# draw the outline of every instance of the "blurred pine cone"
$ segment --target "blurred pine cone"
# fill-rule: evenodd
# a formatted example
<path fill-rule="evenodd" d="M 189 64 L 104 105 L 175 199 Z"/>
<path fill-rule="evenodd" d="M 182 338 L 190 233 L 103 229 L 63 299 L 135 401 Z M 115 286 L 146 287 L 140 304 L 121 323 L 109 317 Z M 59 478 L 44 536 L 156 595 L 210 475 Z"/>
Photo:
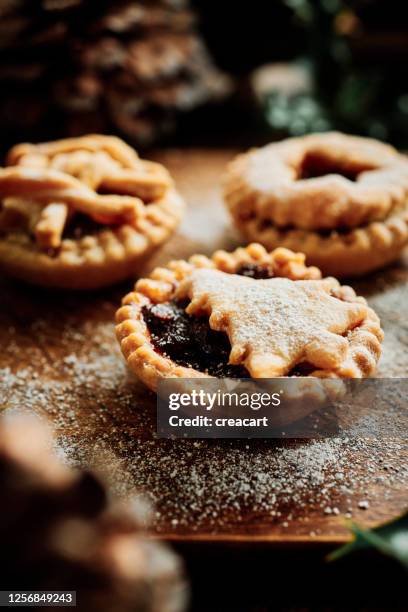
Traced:
<path fill-rule="evenodd" d="M 92 131 L 118 130 L 139 145 L 149 144 L 173 127 L 178 115 L 205 103 L 223 98 L 230 90 L 230 80 L 215 68 L 195 27 L 195 18 L 186 0 L 125 0 L 117 2 L 105 0 L 4 0 L 0 5 L 0 84 L 3 94 L 0 103 L 0 131 L 10 139 L 76 134 Z"/>
<path fill-rule="evenodd" d="M 37 422 L 18 419 L 0 422 L 0 533 L 2 566 L 1 581 L 3 590 L 77 590 L 77 608 L 89 612 L 128 612 L 174 612 L 184 609 L 185 592 L 180 562 L 164 545 L 143 538 L 143 513 L 141 507 L 123 508 L 112 505 L 101 482 L 91 472 L 75 472 L 61 465 L 50 451 L 51 441 L 46 429 Z"/>

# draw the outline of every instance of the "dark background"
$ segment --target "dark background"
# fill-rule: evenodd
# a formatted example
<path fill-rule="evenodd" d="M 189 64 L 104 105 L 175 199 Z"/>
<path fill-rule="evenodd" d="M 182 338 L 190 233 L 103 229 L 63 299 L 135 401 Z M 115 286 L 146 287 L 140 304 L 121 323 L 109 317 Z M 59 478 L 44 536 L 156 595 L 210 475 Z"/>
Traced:
<path fill-rule="evenodd" d="M 391 560 L 372 553 L 358 553 L 353 556 L 335 563 L 325 562 L 325 556 L 331 549 L 321 546 L 306 550 L 301 548 L 283 549 L 264 549 L 251 546 L 250 550 L 234 546 L 219 548 L 197 545 L 194 549 L 180 546 L 179 550 L 186 562 L 192 588 L 191 611 L 196 612 L 233 612 L 312 611 L 343 612 L 357 610 L 397 610 L 402 612 L 407 609 L 406 596 L 407 573 L 401 567 Z"/>
<path fill-rule="evenodd" d="M 130 0 L 109 1 L 73 0 L 59 3 L 66 8 L 54 9 L 58 3 L 38 0 L 0 3 L 0 132 L 3 149 L 18 140 L 35 140 L 94 131 L 117 132 L 139 147 L 212 144 L 255 144 L 279 137 L 327 129 L 336 129 L 373 136 L 406 148 L 408 141 L 408 87 L 406 66 L 408 58 L 408 13 L 405 2 L 376 0 L 297 0 L 214 2 L 202 0 L 147 0 L 136 3 L 147 11 L 161 9 L 176 17 L 196 11 L 196 25 L 169 19 L 158 25 L 148 18 L 132 24 L 129 19 L 118 28 L 107 27 L 105 17 L 131 4 Z M 173 34 L 182 32 L 186 40 L 190 37 L 206 44 L 207 52 L 186 52 L 182 40 L 170 42 L 168 48 L 153 51 L 167 59 L 182 49 L 183 57 L 176 56 L 176 67 L 170 74 L 165 64 L 152 76 L 141 75 L 130 56 L 112 66 L 113 50 L 99 43 L 113 39 L 125 48 L 130 44 L 153 39 L 157 33 Z M 299 61 L 312 82 L 307 90 L 286 92 L 274 89 L 254 92 L 251 76 L 253 70 L 265 64 Z M 229 88 L 214 78 L 216 66 L 231 80 Z M 150 51 L 146 51 L 144 67 L 153 66 Z M 138 50 L 139 63 L 144 54 Z"/>

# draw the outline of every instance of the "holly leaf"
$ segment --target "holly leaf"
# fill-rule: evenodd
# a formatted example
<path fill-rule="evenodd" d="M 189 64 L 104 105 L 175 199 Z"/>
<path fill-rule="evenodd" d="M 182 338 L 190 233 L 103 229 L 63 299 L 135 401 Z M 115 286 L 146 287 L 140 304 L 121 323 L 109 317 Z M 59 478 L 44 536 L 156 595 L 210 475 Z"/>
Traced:
<path fill-rule="evenodd" d="M 364 529 L 354 523 L 350 522 L 350 528 L 354 536 L 354 540 L 329 554 L 328 561 L 334 561 L 339 559 L 358 550 L 373 548 L 377 550 L 383 554 L 395 559 L 408 570 L 408 512 L 395 520 L 384 524 L 374 529 Z"/>

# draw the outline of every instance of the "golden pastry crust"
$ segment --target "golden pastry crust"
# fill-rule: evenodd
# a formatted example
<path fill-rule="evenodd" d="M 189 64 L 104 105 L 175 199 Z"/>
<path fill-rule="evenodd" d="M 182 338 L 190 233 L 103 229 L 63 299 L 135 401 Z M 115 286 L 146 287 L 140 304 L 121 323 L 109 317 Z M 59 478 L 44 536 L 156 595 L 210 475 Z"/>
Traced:
<path fill-rule="evenodd" d="M 0 170 L 0 265 L 7 273 L 35 284 L 65 288 L 92 289 L 117 282 L 135 273 L 135 268 L 150 251 L 167 239 L 180 222 L 184 205 L 167 170 L 159 164 L 141 160 L 133 149 L 115 137 L 93 135 L 36 145 L 24 144 L 15 146 L 8 155 L 8 163 L 15 164 Z M 64 235 L 64 229 L 80 215 L 92 223 L 92 230 L 80 227 L 72 236 Z"/>
<path fill-rule="evenodd" d="M 185 296 L 191 300 L 185 312 L 200 315 L 209 315 L 210 329 L 226 331 L 231 343 L 230 363 L 245 364 L 252 377 L 270 377 L 278 375 L 289 375 L 294 366 L 307 360 L 314 365 L 310 375 L 323 378 L 364 377 L 374 373 L 381 351 L 382 332 L 377 315 L 350 287 L 341 286 L 335 279 L 321 279 L 320 271 L 314 267 L 305 267 L 304 255 L 281 248 L 269 253 L 258 243 L 232 252 L 218 251 L 210 258 L 196 254 L 187 261 L 173 261 L 166 267 L 156 268 L 149 277 L 138 281 L 133 292 L 127 295 L 116 315 L 117 323 L 116 332 L 124 355 L 131 368 L 148 387 L 155 390 L 159 379 L 167 377 L 191 378 L 209 376 L 204 372 L 178 364 L 155 348 L 142 311 L 146 306 L 165 303 Z M 245 263 L 268 266 L 272 278 L 268 280 L 256 280 L 235 274 Z M 274 324 L 279 327 L 278 346 L 266 341 Z M 292 333 L 295 338 L 296 350 L 289 338 Z M 241 287 L 226 288 L 231 283 L 238 283 Z M 255 316 L 252 308 L 259 308 Z M 247 289 L 251 294 L 250 300 L 246 294 Z M 311 329 L 304 334 L 302 329 Z M 321 324 L 325 329 L 317 329 Z"/>
<path fill-rule="evenodd" d="M 360 228 L 355 228 L 345 232 L 338 232 L 334 231 L 326 234 L 296 228 L 287 230 L 281 229 L 257 219 L 252 219 L 245 223 L 240 221 L 235 224 L 249 241 L 258 241 L 270 250 L 281 246 L 296 251 L 300 251 L 304 253 L 309 264 L 317 266 L 326 274 L 338 277 L 351 277 L 364 275 L 374 270 L 379 269 L 396 260 L 408 241 L 408 209 L 403 209 L 380 222 L 373 222 Z"/>
<path fill-rule="evenodd" d="M 290 139 L 255 150 L 239 156 L 230 164 L 225 177 L 225 200 L 236 225 L 249 240 L 259 241 L 269 249 L 280 245 L 305 252 L 309 262 L 319 266 L 324 273 L 338 276 L 359 275 L 381 267 L 397 258 L 401 250 L 408 241 L 408 160 L 390 146 L 373 140 L 336 133 L 325 133 Z"/>
<path fill-rule="evenodd" d="M 171 181 L 170 175 L 162 165 L 154 162 L 140 159 L 136 151 L 120 139 L 114 136 L 92 134 L 85 136 L 37 144 L 23 143 L 14 146 L 9 152 L 6 159 L 7 166 L 21 166 L 39 169 L 50 168 L 76 177 L 95 191 L 101 190 L 105 193 L 112 193 L 132 195 L 147 201 L 162 197 L 168 188 Z"/>
<path fill-rule="evenodd" d="M 340 227 L 354 227 L 377 220 L 382 220 L 398 207 L 406 203 L 408 195 L 408 161 L 390 146 L 374 140 L 335 133 L 323 133 L 288 139 L 241 155 L 230 164 L 225 181 L 225 197 L 232 214 L 244 217 L 254 215 L 265 220 L 269 220 L 279 227 L 293 226 L 303 229 L 332 229 Z M 319 173 L 314 177 L 307 174 Z"/>

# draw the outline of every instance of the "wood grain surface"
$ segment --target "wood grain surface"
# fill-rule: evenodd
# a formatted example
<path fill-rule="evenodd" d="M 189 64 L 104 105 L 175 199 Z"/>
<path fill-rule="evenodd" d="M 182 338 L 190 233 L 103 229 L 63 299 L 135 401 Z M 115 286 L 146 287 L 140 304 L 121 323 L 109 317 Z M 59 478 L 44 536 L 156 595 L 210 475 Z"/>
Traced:
<path fill-rule="evenodd" d="M 356 440 L 286 441 L 158 440 L 155 436 L 155 396 L 140 385 L 127 369 L 114 336 L 113 318 L 121 298 L 133 285 L 130 281 L 112 289 L 91 293 L 51 292 L 0 279 L 0 403 L 7 411 L 32 413 L 49 419 L 57 434 L 57 451 L 68 463 L 100 469 L 120 495 L 141 494 L 154 504 L 151 533 L 178 542 L 257 543 L 279 546 L 325 544 L 344 541 L 349 537 L 345 519 L 351 517 L 365 526 L 391 519 L 408 508 L 408 440 Z M 240 242 L 232 230 L 220 196 L 219 178 L 225 164 L 234 152 L 222 150 L 169 150 L 153 155 L 169 167 L 188 203 L 188 212 L 180 230 L 144 267 L 141 273 L 171 258 L 186 257 L 195 252 L 210 253 L 217 248 L 232 248 Z M 407 260 L 403 259 L 391 268 L 352 284 L 380 314 L 386 334 L 379 375 L 405 377 L 408 371 Z"/>

